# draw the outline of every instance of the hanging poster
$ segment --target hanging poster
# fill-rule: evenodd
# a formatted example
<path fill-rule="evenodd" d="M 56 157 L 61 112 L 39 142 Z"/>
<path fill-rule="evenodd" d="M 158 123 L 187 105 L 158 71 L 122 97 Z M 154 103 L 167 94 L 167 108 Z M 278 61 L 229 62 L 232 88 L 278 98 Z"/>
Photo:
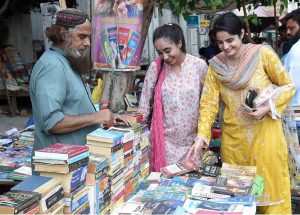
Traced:
<path fill-rule="evenodd" d="M 100 68 L 129 69 L 136 69 L 140 67 L 141 49 L 142 18 L 143 8 L 143 4 L 142 0 L 94 0 L 94 7 L 93 9 L 94 13 L 93 26 L 94 32 L 93 37 L 93 49 L 92 51 L 94 67 L 95 69 Z"/>

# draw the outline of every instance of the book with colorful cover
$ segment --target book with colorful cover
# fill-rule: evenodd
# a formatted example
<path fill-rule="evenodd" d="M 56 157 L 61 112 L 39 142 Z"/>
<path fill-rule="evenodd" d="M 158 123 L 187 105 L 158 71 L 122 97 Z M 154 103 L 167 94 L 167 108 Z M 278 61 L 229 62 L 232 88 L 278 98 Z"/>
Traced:
<path fill-rule="evenodd" d="M 201 201 L 189 199 L 187 199 L 184 204 L 183 207 L 187 212 L 194 214 L 231 214 L 232 212 L 242 214 L 243 206 L 244 205 L 239 205 L 227 203 L 221 203 L 210 201 L 205 200 Z"/>
<path fill-rule="evenodd" d="M 63 160 L 67 160 L 80 154 L 88 151 L 88 147 L 87 146 L 73 145 L 67 144 L 57 143 L 55 144 L 50 146 L 43 149 L 38 150 L 34 152 L 35 156 L 40 157 L 45 157 L 45 158 L 49 157 L 53 159 Z"/>
<path fill-rule="evenodd" d="M 248 179 L 253 180 L 255 177 L 257 171 L 257 167 L 255 166 L 242 166 L 232 165 L 227 163 L 223 163 L 222 165 L 221 172 L 221 176 L 227 177 L 228 176 L 236 177 L 237 176 L 242 179 Z"/>
<path fill-rule="evenodd" d="M 217 185 L 217 184 L 212 187 L 212 192 L 215 193 L 232 196 L 244 196 L 251 195 L 252 191 L 252 188 L 244 188 L 231 186 L 225 185 Z"/>
<path fill-rule="evenodd" d="M 103 155 L 99 155 L 91 153 L 89 157 L 88 172 L 88 173 L 92 173 L 95 174 L 102 170 L 103 169 L 107 166 L 108 166 L 108 157 Z"/>
<path fill-rule="evenodd" d="M 145 203 L 139 202 L 125 202 L 117 209 L 116 214 L 130 214 L 137 215 L 142 213 L 143 211 L 143 209 L 145 205 Z"/>
<path fill-rule="evenodd" d="M 225 176 L 219 176 L 215 178 L 217 179 L 216 180 L 215 185 L 221 185 L 237 187 L 246 188 L 246 187 L 251 188 L 253 184 L 253 180 L 251 179 L 242 179 L 238 177 L 240 176 L 235 177 L 231 176 L 223 177 Z"/>
<path fill-rule="evenodd" d="M 124 137 L 122 138 L 122 142 L 125 143 L 134 139 L 134 132 L 132 128 L 133 127 L 130 127 L 125 124 L 117 124 L 113 126 L 108 129 L 110 130 L 122 133 L 124 134 Z"/>
<path fill-rule="evenodd" d="M 237 196 L 235 197 L 231 197 L 215 199 L 211 199 L 210 201 L 218 202 L 219 203 L 236 204 L 248 206 L 252 206 L 253 205 L 255 200 L 254 196 Z"/>
<path fill-rule="evenodd" d="M 41 196 L 42 195 L 36 192 L 20 191 L 10 191 L 0 195 L 0 209 L 1 213 L 6 214 L 16 214 L 20 212 L 29 206 L 40 200 Z"/>
<path fill-rule="evenodd" d="M 199 166 L 197 162 L 192 159 L 190 159 L 186 158 L 182 160 L 175 164 L 164 167 L 160 170 L 163 175 L 167 178 L 173 178 L 171 177 L 182 175 L 188 172 L 194 171 L 199 169 Z"/>
<path fill-rule="evenodd" d="M 196 183 L 192 189 L 191 196 L 191 197 L 195 199 L 202 198 L 206 198 L 210 199 L 217 198 L 221 198 L 230 197 L 229 195 L 225 195 L 214 193 L 212 191 L 212 186 L 210 186 L 200 183 Z"/>
<path fill-rule="evenodd" d="M 99 128 L 94 131 L 88 134 L 87 136 L 87 140 L 97 141 L 107 143 L 112 143 L 117 142 L 117 141 L 122 139 L 124 135 L 122 133 L 113 131 L 107 130 L 100 128 Z"/>
<path fill-rule="evenodd" d="M 184 201 L 177 200 L 175 199 L 164 198 L 162 199 L 157 199 L 145 202 L 144 208 L 151 209 L 152 209 L 152 214 L 173 214 L 177 207 L 178 206 L 182 206 L 184 203 Z"/>
<path fill-rule="evenodd" d="M 39 202 L 36 202 L 34 203 L 23 210 L 24 211 L 19 212 L 19 214 L 29 214 L 27 215 L 34 214 L 38 214 L 40 210 Z"/>
<path fill-rule="evenodd" d="M 196 212 L 196 214 L 199 209 L 201 210 L 205 209 L 204 210 L 216 211 L 221 212 L 231 212 L 238 213 L 242 215 L 243 207 L 245 206 L 241 205 L 234 204 L 228 203 L 220 203 L 211 201 L 203 200 L 205 201 L 201 201 L 197 208 Z"/>
<path fill-rule="evenodd" d="M 42 172 L 47 172 L 64 173 L 68 173 L 77 169 L 83 166 L 84 166 L 88 165 L 89 161 L 89 158 L 87 157 L 70 164 L 53 164 L 39 163 L 35 163 L 34 161 L 34 167 L 35 171 Z"/>
<path fill-rule="evenodd" d="M 138 107 L 139 105 L 138 101 L 136 96 L 131 94 L 125 94 L 125 100 L 126 104 L 130 107 Z"/>

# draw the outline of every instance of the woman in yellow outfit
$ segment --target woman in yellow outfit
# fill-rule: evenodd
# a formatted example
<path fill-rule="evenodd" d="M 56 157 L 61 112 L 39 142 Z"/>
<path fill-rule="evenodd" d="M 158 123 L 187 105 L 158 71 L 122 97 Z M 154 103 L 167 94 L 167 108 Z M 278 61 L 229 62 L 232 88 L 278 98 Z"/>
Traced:
<path fill-rule="evenodd" d="M 278 57 L 270 47 L 262 45 L 246 44 L 241 43 L 244 33 L 242 27 L 242 23 L 238 17 L 232 13 L 228 12 L 218 17 L 213 26 L 212 35 L 222 52 L 210 60 L 210 64 L 206 78 L 201 99 L 200 114 L 198 125 L 198 135 L 187 156 L 199 156 L 208 146 L 211 136 L 211 128 L 219 109 L 219 102 L 222 101 L 224 107 L 223 111 L 221 155 L 222 161 L 231 164 L 246 166 L 257 166 L 257 172 L 264 180 L 264 191 L 259 201 L 258 213 L 285 214 L 291 214 L 291 201 L 287 155 L 287 146 L 283 132 L 280 118 L 282 113 L 295 92 L 295 89 L 290 78 L 285 70 Z M 244 110 L 243 105 L 249 90 L 254 90 L 258 92 L 272 84 L 279 86 L 290 85 L 290 90 L 284 91 L 274 100 L 273 105 L 265 105 L 256 108 L 251 112 Z"/>

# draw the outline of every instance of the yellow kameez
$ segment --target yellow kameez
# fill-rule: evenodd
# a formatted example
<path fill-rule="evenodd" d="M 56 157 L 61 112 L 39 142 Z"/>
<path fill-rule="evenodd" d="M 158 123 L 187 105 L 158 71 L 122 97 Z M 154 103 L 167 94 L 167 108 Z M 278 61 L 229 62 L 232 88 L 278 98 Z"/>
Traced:
<path fill-rule="evenodd" d="M 211 139 L 211 127 L 218 112 L 220 97 L 224 104 L 222 128 L 221 147 L 221 155 L 222 161 L 230 164 L 241 165 L 253 165 L 257 166 L 257 172 L 264 180 L 264 192 L 260 200 L 260 205 L 269 207 L 259 207 L 259 213 L 291 213 L 291 201 L 287 154 L 287 146 L 282 129 L 281 119 L 274 120 L 268 115 L 260 120 L 255 120 L 246 116 L 241 110 L 241 106 L 249 89 L 261 90 L 273 83 L 278 86 L 281 86 L 293 83 L 284 68 L 277 55 L 269 47 L 262 47 L 259 54 L 259 61 L 253 75 L 247 85 L 244 89 L 233 90 L 227 87 L 216 78 L 216 74 L 212 67 L 209 68 L 202 94 L 198 130 L 198 135 L 208 141 Z M 290 91 L 285 91 L 277 98 L 275 103 L 277 114 L 279 118 L 295 92 L 295 87 Z"/>

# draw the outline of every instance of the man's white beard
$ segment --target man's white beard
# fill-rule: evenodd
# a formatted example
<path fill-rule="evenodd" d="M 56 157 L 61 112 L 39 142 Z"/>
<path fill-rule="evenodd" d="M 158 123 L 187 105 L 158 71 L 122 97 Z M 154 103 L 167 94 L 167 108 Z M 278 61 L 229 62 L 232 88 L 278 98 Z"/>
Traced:
<path fill-rule="evenodd" d="M 87 55 L 88 49 L 85 50 L 84 53 L 81 53 L 77 50 L 73 48 L 72 47 L 71 41 L 67 41 L 67 43 L 64 50 L 66 55 L 73 69 L 76 72 L 80 74 L 85 74 L 89 72 L 91 68 L 90 60 Z"/>

